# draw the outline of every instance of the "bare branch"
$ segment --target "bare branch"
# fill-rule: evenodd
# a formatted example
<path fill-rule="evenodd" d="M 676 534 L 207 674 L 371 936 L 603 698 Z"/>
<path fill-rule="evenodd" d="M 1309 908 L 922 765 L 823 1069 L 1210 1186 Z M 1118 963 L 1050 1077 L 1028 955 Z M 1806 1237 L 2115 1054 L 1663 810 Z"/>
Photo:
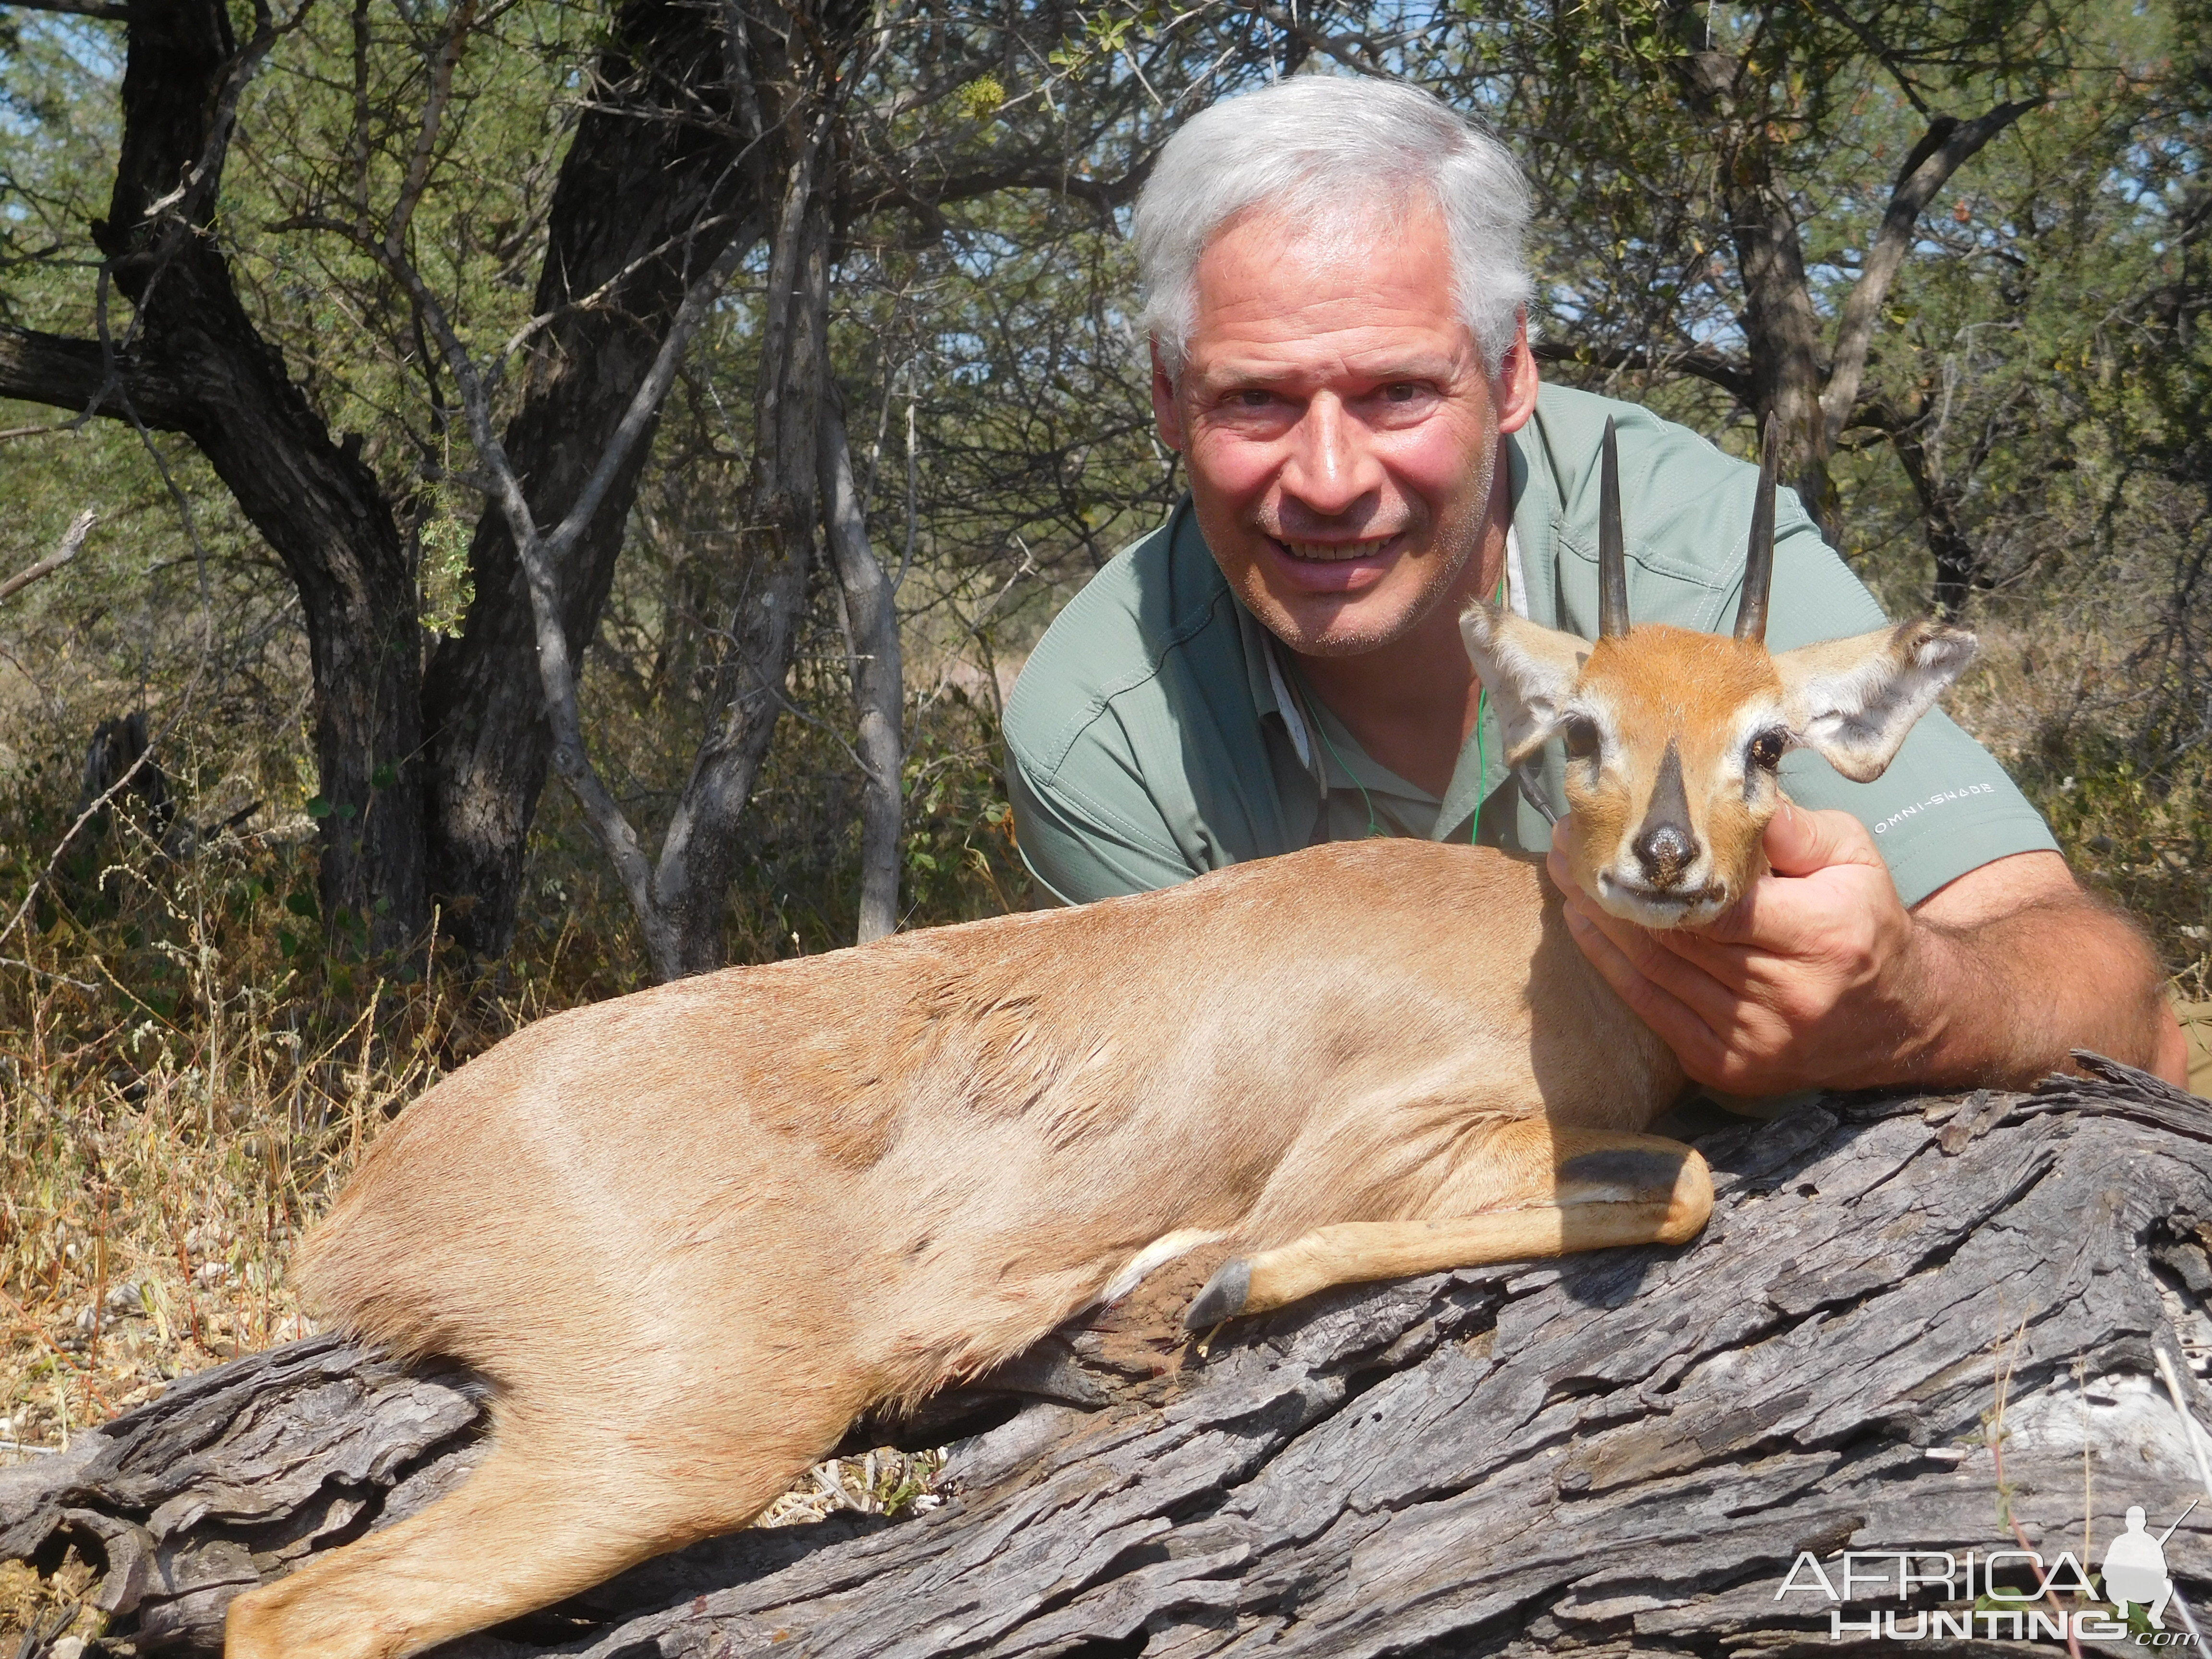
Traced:
<path fill-rule="evenodd" d="M 1859 280 L 1846 301 L 1839 321 L 1829 378 L 1820 399 L 1830 447 L 1839 438 L 1855 408 L 1875 323 L 1888 289 L 1911 246 L 1920 214 L 1961 165 L 2021 117 L 2040 106 L 2040 100 L 2008 102 L 1969 123 L 1940 117 L 1906 159 Z"/>
<path fill-rule="evenodd" d="M 580 533 L 599 507 L 632 445 L 641 436 L 671 390 L 688 343 L 750 245 L 746 239 L 733 237 L 711 266 L 690 286 L 663 342 L 652 369 L 634 394 L 629 407 L 608 442 L 598 466 L 587 480 L 566 518 L 545 540 L 545 552 L 555 558 Z"/>
<path fill-rule="evenodd" d="M 1530 349 L 1539 361 L 1572 363 L 1613 371 L 1680 373 L 1707 381 L 1741 400 L 1749 401 L 1752 373 L 1747 365 L 1705 347 L 1689 348 L 1678 352 L 1655 352 L 1545 340 L 1534 343 Z"/>
<path fill-rule="evenodd" d="M 394 258 L 400 254 L 415 212 L 428 181 L 445 110 L 450 99 L 453 77 L 475 12 L 475 0 L 463 0 L 456 8 L 432 69 L 431 86 L 409 167 L 386 230 L 386 246 Z"/>
<path fill-rule="evenodd" d="M 3 602 L 19 592 L 67 564 L 76 556 L 89 530 L 96 521 L 96 514 L 88 508 L 76 517 L 64 532 L 54 553 L 0 583 L 0 602 Z"/>
<path fill-rule="evenodd" d="M 196 392 L 162 368 L 118 357 L 112 375 L 106 372 L 100 343 L 0 325 L 0 396 L 115 418 L 124 418 L 126 402 L 149 427 L 161 430 L 180 430 L 200 404 Z"/>
<path fill-rule="evenodd" d="M 564 318 L 602 307 L 628 281 L 649 264 L 701 234 L 732 222 L 734 216 L 719 214 L 694 222 L 679 235 L 672 235 L 640 253 L 588 294 L 530 318 L 512 334 L 493 362 L 489 372 L 495 382 L 505 367 L 533 337 Z M 749 247 L 761 234 L 757 221 L 746 220 L 732 240 Z"/>
<path fill-rule="evenodd" d="M 649 427 L 672 386 L 689 343 L 750 243 L 734 237 L 687 290 L 649 372 L 642 380 L 568 514 L 550 532 L 542 532 L 495 423 L 490 389 L 436 298 L 396 239 L 389 236 L 372 251 L 411 296 L 455 380 L 470 432 L 511 534 L 528 590 L 555 769 L 572 792 L 617 871 L 657 968 L 666 976 L 673 943 L 654 895 L 653 867 L 635 831 L 592 763 L 582 731 L 575 669 L 562 620 L 558 573 L 561 557 L 589 524 L 631 448 Z"/>

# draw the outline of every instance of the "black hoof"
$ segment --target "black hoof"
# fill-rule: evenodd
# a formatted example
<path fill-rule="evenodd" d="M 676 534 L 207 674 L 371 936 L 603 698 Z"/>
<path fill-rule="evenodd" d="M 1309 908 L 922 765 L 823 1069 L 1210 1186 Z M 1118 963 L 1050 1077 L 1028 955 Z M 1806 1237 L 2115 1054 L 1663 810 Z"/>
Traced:
<path fill-rule="evenodd" d="M 1194 1299 L 1182 1321 L 1187 1331 L 1205 1332 L 1241 1312 L 1249 1294 L 1250 1267 L 1248 1261 L 1238 1257 L 1224 1263 Z"/>

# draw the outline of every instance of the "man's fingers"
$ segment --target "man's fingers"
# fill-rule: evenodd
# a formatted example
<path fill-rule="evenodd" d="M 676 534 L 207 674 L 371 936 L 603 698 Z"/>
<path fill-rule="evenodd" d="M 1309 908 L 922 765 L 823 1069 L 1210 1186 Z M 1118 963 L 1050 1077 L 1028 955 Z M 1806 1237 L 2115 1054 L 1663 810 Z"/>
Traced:
<path fill-rule="evenodd" d="M 1569 900 L 1570 924 L 1578 921 L 1608 944 L 1619 959 L 1642 979 L 1656 986 L 1689 1011 L 1710 1029 L 1725 1029 L 1734 1023 L 1739 999 L 1735 990 L 1664 947 L 1663 936 L 1609 915 L 1578 893 Z"/>
<path fill-rule="evenodd" d="M 1835 810 L 1811 811 L 1784 799 L 1765 830 L 1764 846 L 1769 863 L 1778 875 L 1802 877 L 1838 864 L 1881 865 L 1881 856 L 1862 822 L 1849 813 Z"/>
<path fill-rule="evenodd" d="M 1765 954 L 1752 946 L 1735 941 L 1747 935 L 1741 929 L 1722 935 L 1687 927 L 1676 927 L 1653 934 L 1656 942 L 1674 955 L 1740 994 L 1753 983 L 1756 959 Z M 1717 929 L 1727 919 L 1716 922 Z"/>
<path fill-rule="evenodd" d="M 1850 814 L 1837 811 L 1808 811 L 1785 801 L 1765 831 L 1765 849 L 1775 878 L 1761 877 L 1723 915 L 1683 938 L 1698 938 L 1720 947 L 1745 946 L 1750 955 L 1794 957 L 1826 931 L 1838 907 L 1853 909 L 1895 894 L 1887 867 L 1863 825 Z"/>
<path fill-rule="evenodd" d="M 1693 1073 L 1715 1066 L 1724 1058 L 1723 1046 L 1697 1013 L 1670 990 L 1642 974 L 1620 945 L 1586 915 L 1571 904 L 1565 916 L 1571 932 L 1584 954 L 1634 1013 L 1644 1021 Z"/>
<path fill-rule="evenodd" d="M 1570 920 L 1579 917 L 1587 927 L 1597 929 L 1610 941 L 1617 956 L 1646 977 L 1666 983 L 1676 997 L 1717 1023 L 1726 1020 L 1750 980 L 1750 959 L 1753 952 L 1723 938 L 1714 939 L 1684 929 L 1651 931 L 1612 915 L 1573 882 L 1557 833 L 1547 862 L 1548 873 L 1565 896 Z"/>

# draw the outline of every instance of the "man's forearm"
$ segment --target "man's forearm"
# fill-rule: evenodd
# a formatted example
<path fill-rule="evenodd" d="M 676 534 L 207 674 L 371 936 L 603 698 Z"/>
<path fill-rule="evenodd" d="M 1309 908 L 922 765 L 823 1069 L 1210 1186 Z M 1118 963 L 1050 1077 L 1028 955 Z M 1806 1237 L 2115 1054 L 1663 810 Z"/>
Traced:
<path fill-rule="evenodd" d="M 2069 884 L 2066 887 L 1996 915 L 1947 917 L 1939 895 L 1914 915 L 1925 956 L 1922 978 L 1928 1021 L 1917 1053 L 1901 1056 L 1900 1074 L 1925 1084 L 2023 1087 L 2065 1066 L 2071 1049 L 2087 1048 L 2185 1084 L 2185 1052 L 2151 949 L 2132 924 Z"/>

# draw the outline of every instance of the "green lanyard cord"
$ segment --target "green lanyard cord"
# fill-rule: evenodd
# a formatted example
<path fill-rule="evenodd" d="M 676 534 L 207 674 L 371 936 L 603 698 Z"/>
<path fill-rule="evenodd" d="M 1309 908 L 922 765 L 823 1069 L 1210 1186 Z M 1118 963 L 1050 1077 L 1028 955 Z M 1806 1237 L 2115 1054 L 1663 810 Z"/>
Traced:
<path fill-rule="evenodd" d="M 1371 798 L 1364 783 L 1335 748 L 1311 702 L 1304 712 L 1307 723 L 1339 769 L 1358 789 L 1367 813 L 1366 838 L 1383 837 L 1389 833 L 1382 828 Z M 1488 696 L 1486 686 L 1479 687 L 1477 720 L 1474 734 L 1477 746 L 1479 789 L 1487 784 L 1487 757 L 1483 726 L 1487 715 Z M 1502 571 L 1491 603 L 1502 607 L 1508 599 L 1507 574 Z M 1470 821 L 1470 844 L 1477 843 L 1480 813 L 1480 799 Z M 1321 780 L 1323 795 L 1322 810 L 1326 814 L 1328 789 L 1326 775 Z"/>
<path fill-rule="evenodd" d="M 1317 714 L 1312 720 L 1313 729 L 1333 759 L 1358 790 L 1368 814 L 1368 823 L 1364 838 L 1382 837 L 1386 833 L 1380 826 L 1371 799 L 1364 784 L 1345 763 L 1329 738 Z"/>
<path fill-rule="evenodd" d="M 1487 715 L 1487 689 L 1486 684 L 1479 688 L 1477 720 L 1475 732 L 1478 757 L 1478 803 L 1470 820 L 1470 844 L 1477 844 L 1483 796 L 1480 793 L 1487 785 L 1486 746 L 1483 733 L 1483 726 Z M 1507 573 L 1502 571 L 1492 603 L 1496 606 L 1504 606 L 1507 599 Z"/>

